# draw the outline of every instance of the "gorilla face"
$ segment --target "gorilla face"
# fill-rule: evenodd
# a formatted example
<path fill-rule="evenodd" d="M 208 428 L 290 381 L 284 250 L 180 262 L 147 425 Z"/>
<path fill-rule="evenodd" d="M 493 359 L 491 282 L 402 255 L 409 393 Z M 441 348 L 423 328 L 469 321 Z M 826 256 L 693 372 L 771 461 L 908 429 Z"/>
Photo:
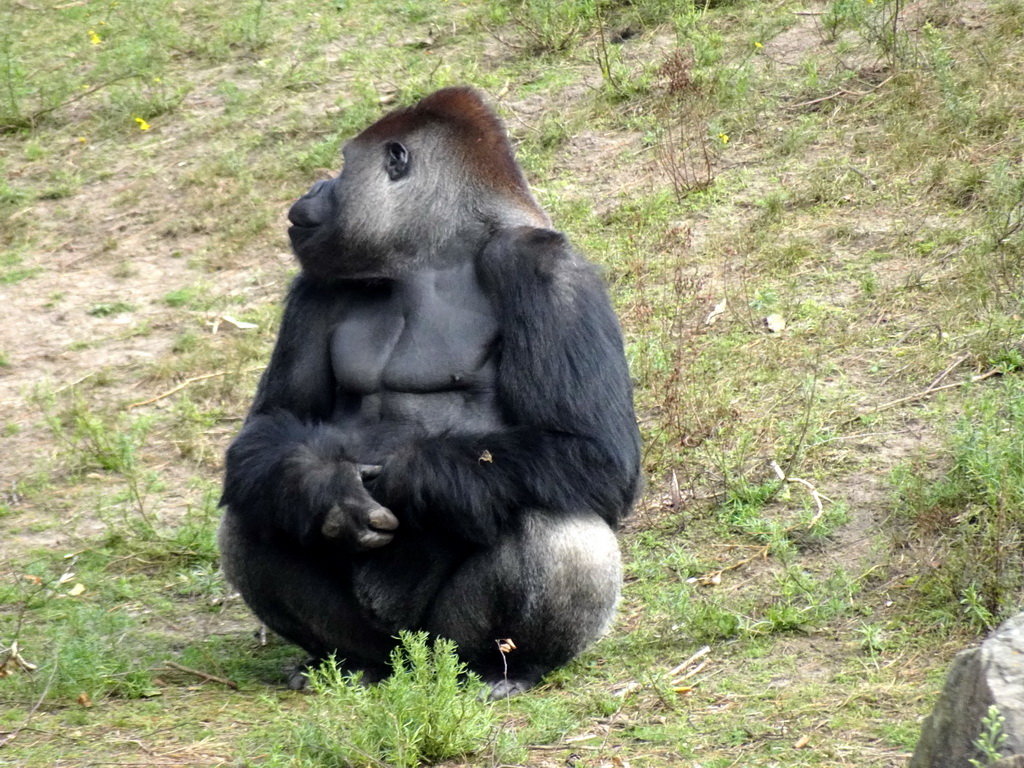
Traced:
<path fill-rule="evenodd" d="M 305 271 L 323 279 L 359 279 L 396 277 L 415 264 L 423 263 L 443 251 L 462 250 L 450 242 L 458 224 L 461 238 L 470 232 L 482 236 L 482 232 L 474 232 L 472 206 L 467 207 L 464 196 L 454 196 L 463 173 L 448 159 L 441 168 L 431 161 L 442 138 L 438 131 L 425 128 L 401 137 L 359 135 L 343 148 L 344 165 L 339 177 L 318 183 L 289 210 L 289 234 L 294 250 Z"/>
<path fill-rule="evenodd" d="M 407 178 L 410 166 L 409 150 L 400 141 L 385 142 L 375 153 L 349 143 L 343 152 L 345 162 L 342 172 L 336 178 L 318 182 L 290 208 L 288 217 L 292 225 L 288 231 L 293 248 L 304 269 L 321 277 L 334 278 L 382 277 L 393 250 L 400 250 L 392 235 L 396 228 L 392 219 L 393 191 L 388 187 Z M 375 207 L 376 214 L 368 216 Z"/>

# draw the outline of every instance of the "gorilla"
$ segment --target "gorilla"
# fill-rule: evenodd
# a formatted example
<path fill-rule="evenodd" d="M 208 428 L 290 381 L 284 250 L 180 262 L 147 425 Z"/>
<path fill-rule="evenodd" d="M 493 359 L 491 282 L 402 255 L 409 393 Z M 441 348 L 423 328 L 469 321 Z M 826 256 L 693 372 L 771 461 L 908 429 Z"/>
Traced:
<path fill-rule="evenodd" d="M 337 178 L 319 182 L 291 207 L 289 236 L 301 269 L 291 286 L 274 350 L 242 429 L 227 451 L 219 541 L 225 575 L 264 624 L 318 659 L 334 654 L 369 683 L 383 678 L 399 630 L 421 630 L 456 641 L 461 659 L 489 684 L 492 698 L 515 695 L 579 654 L 608 629 L 618 597 L 622 571 L 614 530 L 631 509 L 640 481 L 640 444 L 621 332 L 599 273 L 551 225 L 530 192 L 500 121 L 474 90 L 459 86 L 438 91 L 412 106 L 389 113 L 344 145 L 344 168 Z M 504 657 L 497 641 L 510 637 L 517 649 Z M 301 688 L 305 678 L 297 672 L 289 683 Z"/>

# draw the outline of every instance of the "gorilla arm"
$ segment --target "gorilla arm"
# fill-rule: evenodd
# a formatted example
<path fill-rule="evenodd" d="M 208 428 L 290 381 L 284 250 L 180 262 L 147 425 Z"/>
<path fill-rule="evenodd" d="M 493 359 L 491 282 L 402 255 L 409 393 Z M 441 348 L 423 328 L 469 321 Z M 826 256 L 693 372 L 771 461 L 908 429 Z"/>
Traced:
<path fill-rule="evenodd" d="M 639 483 L 640 442 L 632 405 L 631 385 L 622 347 L 621 332 L 602 283 L 593 267 L 573 253 L 562 235 L 554 231 L 524 227 L 499 233 L 478 257 L 477 271 L 486 292 L 494 298 L 499 317 L 500 339 L 497 387 L 502 416 L 511 427 L 494 433 L 429 437 L 405 445 L 385 466 L 371 489 L 375 498 L 398 512 L 401 519 L 416 528 L 442 530 L 474 543 L 494 544 L 508 520 L 524 508 L 542 509 L 551 514 L 594 512 L 614 528 L 631 508 Z"/>
<path fill-rule="evenodd" d="M 224 490 L 221 502 L 263 536 L 281 532 L 307 545 L 321 535 L 343 541 L 354 551 L 382 546 L 390 541 L 398 520 L 368 495 L 361 478 L 368 470 L 345 459 L 343 433 L 328 423 L 333 405 L 335 385 L 329 359 L 329 335 L 337 317 L 338 301 L 328 289 L 299 276 L 292 285 L 274 352 L 260 383 L 256 397 L 245 424 L 227 452 Z"/>

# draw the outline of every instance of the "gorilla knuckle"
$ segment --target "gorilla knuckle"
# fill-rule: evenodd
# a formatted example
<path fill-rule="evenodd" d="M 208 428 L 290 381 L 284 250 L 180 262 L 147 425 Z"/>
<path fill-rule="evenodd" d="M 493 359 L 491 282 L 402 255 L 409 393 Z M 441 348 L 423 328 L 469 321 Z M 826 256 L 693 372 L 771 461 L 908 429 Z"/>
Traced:
<path fill-rule="evenodd" d="M 369 512 L 368 516 L 368 522 L 371 527 L 379 531 L 395 531 L 399 526 L 399 522 L 392 512 L 383 507 L 378 506 Z"/>

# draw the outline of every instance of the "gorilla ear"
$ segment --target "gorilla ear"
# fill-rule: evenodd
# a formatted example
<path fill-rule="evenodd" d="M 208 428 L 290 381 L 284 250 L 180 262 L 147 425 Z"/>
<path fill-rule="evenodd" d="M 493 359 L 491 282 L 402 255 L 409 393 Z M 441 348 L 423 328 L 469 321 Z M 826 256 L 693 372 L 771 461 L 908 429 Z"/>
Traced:
<path fill-rule="evenodd" d="M 386 144 L 386 170 L 390 179 L 394 181 L 404 177 L 408 171 L 409 159 L 409 155 L 405 146 L 398 142 L 393 141 Z"/>

